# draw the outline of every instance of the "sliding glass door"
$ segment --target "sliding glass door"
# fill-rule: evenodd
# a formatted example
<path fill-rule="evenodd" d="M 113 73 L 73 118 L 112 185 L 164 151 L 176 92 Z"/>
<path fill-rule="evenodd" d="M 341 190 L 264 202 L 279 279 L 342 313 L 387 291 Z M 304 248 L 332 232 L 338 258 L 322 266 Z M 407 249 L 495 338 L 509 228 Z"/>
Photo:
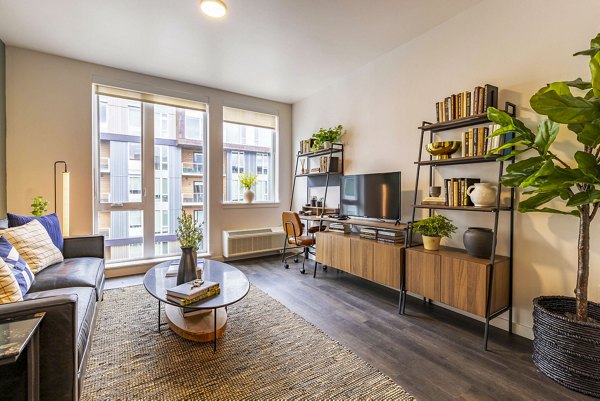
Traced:
<path fill-rule="evenodd" d="M 208 232 L 204 219 L 205 204 L 204 165 L 207 124 L 206 105 L 202 103 L 184 101 L 106 87 L 97 86 L 96 91 L 97 122 L 96 126 L 97 158 L 95 202 L 96 206 L 96 232 L 105 235 L 106 259 L 113 262 L 166 256 L 179 254 L 180 250 L 175 233 L 181 211 L 185 210 L 203 225 L 204 231 Z"/>

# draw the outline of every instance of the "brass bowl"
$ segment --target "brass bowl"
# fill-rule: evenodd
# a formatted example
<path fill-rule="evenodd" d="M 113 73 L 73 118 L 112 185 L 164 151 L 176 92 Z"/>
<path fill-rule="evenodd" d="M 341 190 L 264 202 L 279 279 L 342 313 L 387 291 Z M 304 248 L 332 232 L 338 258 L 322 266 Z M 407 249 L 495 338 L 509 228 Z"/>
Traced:
<path fill-rule="evenodd" d="M 431 155 L 436 156 L 438 160 L 441 160 L 450 158 L 450 155 L 454 153 L 459 149 L 461 145 L 461 141 L 445 141 L 443 142 L 436 142 L 430 143 L 426 145 L 426 149 Z"/>

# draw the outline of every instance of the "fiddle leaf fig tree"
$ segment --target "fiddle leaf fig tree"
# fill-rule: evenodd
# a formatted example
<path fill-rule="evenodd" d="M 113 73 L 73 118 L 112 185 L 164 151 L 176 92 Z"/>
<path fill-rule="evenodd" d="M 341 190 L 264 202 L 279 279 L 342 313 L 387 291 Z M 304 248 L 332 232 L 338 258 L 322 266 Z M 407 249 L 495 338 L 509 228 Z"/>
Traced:
<path fill-rule="evenodd" d="M 538 113 L 548 117 L 533 132 L 517 119 L 495 108 L 488 108 L 488 118 L 501 126 L 491 136 L 514 132 L 514 137 L 503 145 L 489 152 L 488 156 L 505 149 L 516 147 L 501 159 L 505 160 L 529 152 L 516 162 L 508 166 L 501 183 L 512 188 L 520 187 L 528 197 L 519 201 L 518 212 L 538 212 L 553 213 L 576 216 L 579 220 L 578 255 L 578 268 L 575 292 L 576 300 L 576 321 L 588 321 L 588 296 L 590 225 L 597 214 L 600 204 L 600 33 L 591 42 L 591 48 L 574 54 L 589 56 L 590 80 L 586 82 L 580 78 L 572 81 L 554 82 L 540 89 L 530 100 L 531 107 Z M 580 146 L 574 153 L 563 157 L 564 153 L 557 154 L 553 146 L 562 123 L 575 137 Z M 559 208 L 547 206 L 554 200 L 562 201 L 565 206 Z"/>

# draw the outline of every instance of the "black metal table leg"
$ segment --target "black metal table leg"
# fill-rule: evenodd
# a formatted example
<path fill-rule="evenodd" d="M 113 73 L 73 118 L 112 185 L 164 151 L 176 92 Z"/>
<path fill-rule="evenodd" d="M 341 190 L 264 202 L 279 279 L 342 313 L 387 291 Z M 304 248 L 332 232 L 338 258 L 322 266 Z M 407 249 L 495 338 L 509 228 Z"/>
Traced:
<path fill-rule="evenodd" d="M 27 386 L 28 400 L 39 401 L 39 331 L 37 328 L 34 334 L 28 345 L 27 356 Z"/>
<path fill-rule="evenodd" d="M 161 302 L 159 299 L 158 304 L 158 329 L 159 335 L 161 332 Z"/>
<path fill-rule="evenodd" d="M 213 309 L 214 313 L 214 323 L 213 342 L 213 352 L 216 352 L 217 334 L 217 308 Z"/>

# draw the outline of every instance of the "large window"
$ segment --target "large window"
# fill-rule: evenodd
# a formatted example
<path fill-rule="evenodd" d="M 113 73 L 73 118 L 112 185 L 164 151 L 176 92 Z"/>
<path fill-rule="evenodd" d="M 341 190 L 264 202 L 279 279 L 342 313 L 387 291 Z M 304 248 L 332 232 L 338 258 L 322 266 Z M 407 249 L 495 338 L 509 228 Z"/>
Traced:
<path fill-rule="evenodd" d="M 204 221 L 205 204 L 203 165 L 206 134 L 206 104 L 134 92 L 97 85 L 95 99 L 97 120 L 95 126 L 96 148 L 95 231 L 105 236 L 106 256 L 108 262 L 150 258 L 177 254 L 181 251 L 176 238 L 177 220 L 183 209 Z M 186 170 L 185 163 L 191 164 L 191 168 Z M 186 193 L 191 194 L 186 204 Z"/>
<path fill-rule="evenodd" d="M 276 157 L 277 139 L 277 116 L 244 110 L 225 107 L 223 111 L 224 117 L 223 147 L 225 164 L 224 175 L 224 202 L 238 202 L 243 200 L 243 189 L 239 180 L 240 173 L 257 175 L 256 185 L 252 188 L 255 192 L 257 201 L 272 202 L 278 201 L 276 169 L 277 165 Z"/>

